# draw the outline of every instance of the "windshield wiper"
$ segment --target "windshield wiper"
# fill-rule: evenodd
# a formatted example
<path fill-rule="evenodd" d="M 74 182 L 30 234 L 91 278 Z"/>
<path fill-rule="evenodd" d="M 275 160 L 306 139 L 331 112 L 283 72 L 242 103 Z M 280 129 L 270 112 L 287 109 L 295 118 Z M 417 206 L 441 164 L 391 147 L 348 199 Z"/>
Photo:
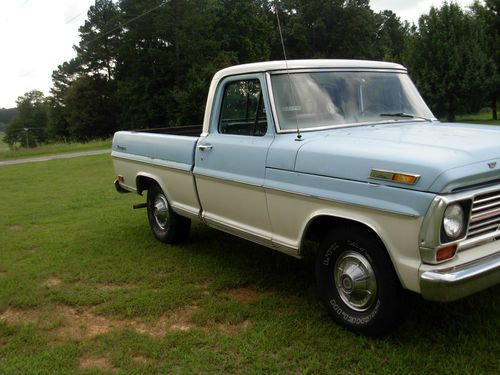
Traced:
<path fill-rule="evenodd" d="M 394 117 L 411 118 L 422 119 L 428 122 L 432 122 L 432 119 L 424 117 L 406 113 L 402 112 L 398 112 L 400 113 L 384 113 L 380 114 L 380 116 L 385 117 Z"/>

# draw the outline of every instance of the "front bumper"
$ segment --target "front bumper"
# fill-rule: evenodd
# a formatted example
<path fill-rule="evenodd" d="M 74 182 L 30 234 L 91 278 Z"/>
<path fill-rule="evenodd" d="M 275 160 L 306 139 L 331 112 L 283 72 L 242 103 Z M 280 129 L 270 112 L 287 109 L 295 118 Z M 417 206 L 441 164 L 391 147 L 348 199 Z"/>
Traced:
<path fill-rule="evenodd" d="M 444 302 L 454 301 L 500 283 L 500 251 L 488 256 L 458 266 L 423 272 L 420 276 L 420 284 L 422 297 L 428 300 Z"/>

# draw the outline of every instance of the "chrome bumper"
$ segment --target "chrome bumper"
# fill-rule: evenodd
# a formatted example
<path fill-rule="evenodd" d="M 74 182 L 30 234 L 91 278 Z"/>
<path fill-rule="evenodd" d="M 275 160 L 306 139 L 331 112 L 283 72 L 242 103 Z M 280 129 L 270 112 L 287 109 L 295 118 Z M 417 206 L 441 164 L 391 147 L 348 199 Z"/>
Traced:
<path fill-rule="evenodd" d="M 500 251 L 488 256 L 459 266 L 423 272 L 420 276 L 420 284 L 422 297 L 428 300 L 446 302 L 453 301 L 469 295 L 500 283 Z"/>

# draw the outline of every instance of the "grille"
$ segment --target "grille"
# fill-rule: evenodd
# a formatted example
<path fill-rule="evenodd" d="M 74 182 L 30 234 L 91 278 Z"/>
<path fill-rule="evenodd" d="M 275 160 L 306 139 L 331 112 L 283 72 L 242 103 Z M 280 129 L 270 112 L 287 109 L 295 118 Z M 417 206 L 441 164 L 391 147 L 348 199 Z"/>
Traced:
<path fill-rule="evenodd" d="M 477 195 L 474 199 L 472 207 L 470 222 L 468 230 L 467 239 L 482 237 L 493 237 L 500 236 L 500 190 L 498 190 L 493 192 Z"/>

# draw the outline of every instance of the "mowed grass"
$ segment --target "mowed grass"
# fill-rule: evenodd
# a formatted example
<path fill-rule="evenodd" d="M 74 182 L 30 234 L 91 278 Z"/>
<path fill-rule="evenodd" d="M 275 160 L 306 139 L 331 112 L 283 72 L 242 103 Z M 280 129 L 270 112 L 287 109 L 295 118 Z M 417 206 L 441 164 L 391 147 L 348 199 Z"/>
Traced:
<path fill-rule="evenodd" d="M 500 369 L 500 299 L 497 287 L 452 304 L 427 303 L 417 298 L 404 325 L 396 332 L 382 339 L 365 338 L 340 328 L 326 315 L 316 293 L 312 260 L 300 261 L 195 223 L 188 243 L 181 246 L 168 246 L 156 241 L 148 229 L 145 210 L 132 210 L 131 205 L 145 200 L 138 195 L 115 193 L 112 184 L 114 176 L 109 155 L 0 167 L 0 374 L 131 374 L 204 373 L 349 374 L 387 373 L 394 374 L 497 374 Z"/>
<path fill-rule="evenodd" d="M 456 116 L 456 122 L 471 123 L 481 124 L 494 125 L 500 125 L 500 119 L 496 120 L 492 120 L 492 114 L 491 109 L 487 108 L 476 114 L 460 115 Z"/>
<path fill-rule="evenodd" d="M 0 133 L 0 154 L 1 154 L 9 150 L 9 146 L 3 141 L 4 135 L 4 134 L 1 130 Z"/>
<path fill-rule="evenodd" d="M 6 160 L 40 156 L 55 154 L 75 152 L 95 150 L 106 149 L 111 149 L 111 139 L 95 140 L 84 143 L 72 142 L 66 142 L 46 144 L 35 148 L 28 149 L 24 148 L 10 149 L 8 145 L 3 140 L 3 133 L 0 132 L 0 160 Z"/>

